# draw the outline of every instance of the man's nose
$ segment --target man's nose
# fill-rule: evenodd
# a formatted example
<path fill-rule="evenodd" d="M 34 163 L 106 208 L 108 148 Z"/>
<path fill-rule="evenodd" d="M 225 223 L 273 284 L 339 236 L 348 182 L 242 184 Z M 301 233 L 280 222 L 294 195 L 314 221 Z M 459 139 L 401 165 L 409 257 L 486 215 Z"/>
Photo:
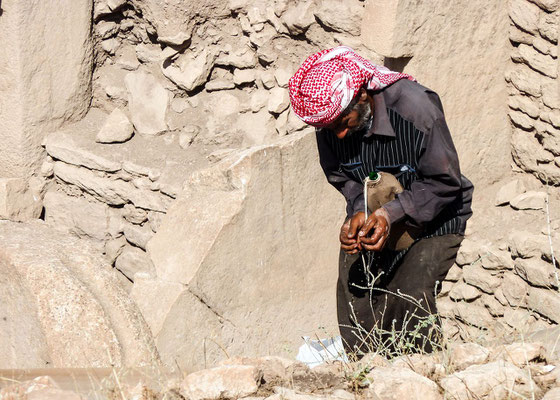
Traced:
<path fill-rule="evenodd" d="M 347 127 L 345 128 L 340 128 L 336 130 L 335 129 L 335 133 L 338 139 L 343 139 L 346 135 L 348 132 L 349 128 Z"/>

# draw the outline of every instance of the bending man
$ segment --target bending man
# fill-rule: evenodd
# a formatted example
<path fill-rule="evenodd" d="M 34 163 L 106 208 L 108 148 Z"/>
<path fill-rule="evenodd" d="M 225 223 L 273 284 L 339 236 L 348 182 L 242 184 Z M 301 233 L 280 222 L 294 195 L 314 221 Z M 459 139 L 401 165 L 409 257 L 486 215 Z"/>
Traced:
<path fill-rule="evenodd" d="M 435 296 L 439 285 L 453 264 L 471 213 L 472 183 L 461 174 L 457 155 L 445 118 L 441 102 L 437 94 L 419 84 L 409 75 L 390 71 L 385 67 L 374 65 L 347 47 L 342 46 L 314 54 L 305 61 L 289 82 L 292 109 L 302 120 L 315 127 L 321 165 L 329 182 L 345 196 L 347 217 L 340 230 L 341 247 L 337 293 L 337 305 L 340 330 L 347 350 L 359 356 L 362 352 L 384 350 L 390 353 L 404 348 L 413 351 L 430 351 L 438 339 L 439 323 L 435 317 Z M 373 171 L 394 174 L 404 191 L 365 218 L 364 179 Z M 415 231 L 414 243 L 403 251 L 391 250 L 385 246 L 393 234 L 404 229 Z"/>

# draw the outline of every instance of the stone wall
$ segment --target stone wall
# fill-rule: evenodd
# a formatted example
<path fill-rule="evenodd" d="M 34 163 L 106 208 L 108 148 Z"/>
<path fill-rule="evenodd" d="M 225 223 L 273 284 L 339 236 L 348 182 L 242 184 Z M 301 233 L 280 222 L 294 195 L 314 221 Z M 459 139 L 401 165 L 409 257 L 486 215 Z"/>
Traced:
<path fill-rule="evenodd" d="M 511 64 L 506 76 L 510 92 L 508 103 L 510 109 L 509 114 L 513 129 L 512 144 L 512 152 L 515 163 L 521 170 L 534 174 L 545 184 L 560 185 L 560 82 L 558 75 L 560 64 L 558 60 L 558 47 L 560 16 L 558 1 L 539 1 L 516 0 L 510 2 L 509 11 L 511 22 L 509 37 L 511 44 Z"/>
<path fill-rule="evenodd" d="M 1 3 L 0 40 L 3 44 L 0 51 L 0 139 L 3 145 L 0 150 L 0 218 L 19 220 L 37 218 L 40 214 L 41 183 L 36 174 L 43 158 L 41 143 L 47 132 L 69 121 L 79 120 L 88 110 L 91 99 L 92 56 L 91 23 L 92 1 L 88 0 L 73 1 L 62 4 L 56 0 L 19 2 L 15 0 L 8 0 Z"/>
<path fill-rule="evenodd" d="M 504 221 L 509 221 L 508 226 L 502 226 L 502 234 L 486 242 L 475 236 L 466 238 L 461 247 L 456 262 L 443 282 L 438 301 L 438 310 L 444 318 L 446 334 L 453 338 L 460 338 L 464 340 L 480 340 L 505 339 L 510 341 L 514 334 L 526 337 L 531 333 L 560 324 L 559 264 L 560 227 L 558 218 L 550 219 L 548 203 L 559 203 L 558 193 L 550 193 L 530 187 L 530 181 L 518 177 L 502 187 L 496 197 L 496 210 Z"/>

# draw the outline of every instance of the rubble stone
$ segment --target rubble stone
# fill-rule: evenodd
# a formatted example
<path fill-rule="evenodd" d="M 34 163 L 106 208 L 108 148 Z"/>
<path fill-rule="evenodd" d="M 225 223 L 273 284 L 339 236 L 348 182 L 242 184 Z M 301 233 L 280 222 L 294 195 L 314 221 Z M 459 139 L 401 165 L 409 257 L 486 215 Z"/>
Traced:
<path fill-rule="evenodd" d="M 449 297 L 454 300 L 462 300 L 471 301 L 476 299 L 481 296 L 481 292 L 473 286 L 464 283 L 460 283 L 453 286 L 453 287 L 449 293 Z"/>
<path fill-rule="evenodd" d="M 560 324 L 560 297 L 556 291 L 548 290 L 546 289 L 529 287 L 528 291 L 527 306 L 529 309 L 533 310 L 555 322 Z"/>
<path fill-rule="evenodd" d="M 535 50 L 534 47 L 523 44 L 520 44 L 518 48 L 519 54 L 524 61 L 532 68 L 542 73 L 547 76 L 554 78 L 558 77 L 557 76 L 557 62 L 550 56 L 541 53 Z"/>
<path fill-rule="evenodd" d="M 130 72 L 125 77 L 125 82 L 129 95 L 129 107 L 132 122 L 137 132 L 141 134 L 152 135 L 156 135 L 168 129 L 165 119 L 169 100 L 168 91 L 150 74 L 143 72 Z"/>
<path fill-rule="evenodd" d="M 162 71 L 164 75 L 179 87 L 187 91 L 192 91 L 206 83 L 213 67 L 216 55 L 211 53 L 208 49 L 204 49 L 198 53 L 188 52 L 180 55 L 178 59 L 166 66 L 164 62 L 162 66 Z"/>
<path fill-rule="evenodd" d="M 287 90 L 283 88 L 277 88 L 270 89 L 270 96 L 268 102 L 268 112 L 275 114 L 279 114 L 288 108 L 289 104 L 289 95 Z"/>
<path fill-rule="evenodd" d="M 305 32 L 311 25 L 315 23 L 315 19 L 313 13 L 314 6 L 312 1 L 305 1 L 301 2 L 298 2 L 295 7 L 290 7 L 288 11 L 282 15 L 281 19 L 283 23 L 287 28 L 290 34 L 297 35 Z"/>
<path fill-rule="evenodd" d="M 336 32 L 344 32 L 356 36 L 360 35 L 360 28 L 362 16 L 364 11 L 362 5 L 356 2 L 349 2 L 345 8 L 343 13 L 340 12 L 340 4 L 335 0 L 323 0 L 319 3 L 319 7 L 314 12 L 314 14 L 321 23 Z"/>
<path fill-rule="evenodd" d="M 511 272 L 503 274 L 503 282 L 501 286 L 502 292 L 511 307 L 517 307 L 526 305 L 527 293 L 527 286 L 525 282 L 517 275 Z"/>
<path fill-rule="evenodd" d="M 480 245 L 477 243 L 469 239 L 464 239 L 461 244 L 461 246 L 457 255 L 456 262 L 460 267 L 465 265 L 474 263 L 475 261 L 479 259 L 479 253 Z"/>
<path fill-rule="evenodd" d="M 540 34 L 545 38 L 553 43 L 557 44 L 558 38 L 558 24 L 557 15 L 553 13 L 554 14 L 543 13 L 539 20 L 538 29 Z"/>
<path fill-rule="evenodd" d="M 523 64 L 518 64 L 513 67 L 513 70 L 509 71 L 507 76 L 515 88 L 522 92 L 532 96 L 539 97 L 541 94 L 541 87 L 540 83 L 541 79 L 541 75 Z M 528 3 L 524 0 L 517 0 L 521 2 Z"/>
<path fill-rule="evenodd" d="M 510 204 L 512 208 L 519 210 L 525 210 L 529 209 L 532 210 L 536 210 L 543 209 L 544 207 L 547 194 L 544 192 L 529 191 L 518 196 L 511 200 Z"/>
<path fill-rule="evenodd" d="M 520 259 L 522 258 L 516 260 L 515 265 L 515 272 L 522 278 L 530 284 L 534 286 L 543 287 L 557 287 L 558 283 L 557 281 L 558 273 L 557 269 L 552 264 L 536 258 L 530 259 Z"/>
<path fill-rule="evenodd" d="M 483 364 L 489 359 L 490 351 L 481 345 L 474 343 L 452 343 L 448 345 L 449 359 L 452 367 L 459 371 L 461 371 L 473 365 Z"/>
<path fill-rule="evenodd" d="M 534 4 L 524 0 L 511 0 L 509 3 L 509 16 L 514 23 L 523 30 L 533 34 L 537 33 L 539 19 L 542 12 L 540 11 L 539 7 Z"/>
<path fill-rule="evenodd" d="M 536 4 L 537 5 L 541 8 L 549 12 L 553 12 L 557 10 L 559 4 L 558 0 L 530 0 L 531 2 Z"/>
<path fill-rule="evenodd" d="M 500 286 L 501 282 L 500 278 L 490 273 L 481 266 L 479 262 L 476 264 L 465 265 L 463 268 L 463 278 L 465 282 L 480 289 L 481 290 L 486 293 L 494 293 L 495 289 Z"/>
<path fill-rule="evenodd" d="M 140 226 L 136 225 L 126 224 L 124 227 L 124 234 L 128 242 L 144 250 L 145 250 L 148 242 L 153 235 L 153 231 L 147 226 Z"/>
<path fill-rule="evenodd" d="M 545 350 L 541 343 L 521 343 L 519 342 L 497 347 L 493 349 L 490 358 L 494 360 L 502 359 L 517 366 L 522 368 L 528 365 L 532 362 L 538 362 L 545 359 Z"/>
<path fill-rule="evenodd" d="M 59 192 L 48 192 L 45 196 L 44 200 L 45 214 L 45 221 L 50 225 L 55 228 L 68 231 L 80 237 L 84 237 L 103 241 L 107 238 L 108 224 L 108 207 L 101 203 L 95 202 L 90 202 L 83 198 L 71 197 Z"/>
<path fill-rule="evenodd" d="M 257 368 L 245 365 L 241 366 L 222 366 L 196 372 L 189 374 L 181 384 L 181 394 L 186 398 L 194 400 L 204 400 L 228 398 L 242 398 L 256 393 L 258 389 L 258 382 L 260 378 Z"/>
<path fill-rule="evenodd" d="M 367 375 L 367 379 L 371 382 L 367 391 L 370 396 L 375 395 L 384 400 L 397 400 L 405 398 L 419 400 L 438 400 L 443 398 L 439 392 L 438 387 L 433 381 L 415 372 L 408 368 L 394 368 L 380 367 L 374 369 Z"/>
<path fill-rule="evenodd" d="M 154 267 L 148 255 L 143 251 L 135 247 L 130 246 L 126 246 L 116 260 L 115 267 L 129 279 L 134 282 L 135 278 L 135 274 L 139 273 L 146 274 L 149 276 L 154 276 Z"/>
<path fill-rule="evenodd" d="M 509 252 L 502 250 L 490 249 L 485 253 L 481 252 L 481 264 L 484 269 L 491 270 L 509 270 L 513 269 L 514 263 Z"/>
<path fill-rule="evenodd" d="M 473 398 L 504 399 L 509 397 L 514 393 L 520 396 L 530 396 L 536 392 L 540 391 L 534 381 L 522 370 L 510 363 L 502 361 L 497 361 L 488 364 L 472 366 L 463 371 L 455 373 L 441 380 L 441 385 L 449 399 L 458 400 L 467 400 Z"/>
<path fill-rule="evenodd" d="M 95 140 L 100 143 L 123 143 L 130 139 L 133 135 L 134 130 L 132 125 L 128 118 L 119 108 L 115 108 L 111 114 L 110 114 L 101 130 L 99 132 Z"/>
<path fill-rule="evenodd" d="M 30 190 L 26 182 L 23 178 L 0 178 L 0 220 L 4 219 L 16 221 L 24 221 L 34 219 L 40 217 L 42 206 L 40 199 L 36 198 Z"/>

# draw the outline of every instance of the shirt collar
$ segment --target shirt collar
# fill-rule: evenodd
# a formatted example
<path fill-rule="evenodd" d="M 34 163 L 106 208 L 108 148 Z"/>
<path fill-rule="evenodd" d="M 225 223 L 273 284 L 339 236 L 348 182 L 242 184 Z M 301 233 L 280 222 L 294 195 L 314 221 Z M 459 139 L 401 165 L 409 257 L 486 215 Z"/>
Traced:
<path fill-rule="evenodd" d="M 373 109 L 373 122 L 370 129 L 366 133 L 363 137 L 369 137 L 374 134 L 379 135 L 391 137 L 396 137 L 396 134 L 390 122 L 388 114 L 384 97 L 383 91 L 378 91 L 373 94 L 374 111 Z"/>

